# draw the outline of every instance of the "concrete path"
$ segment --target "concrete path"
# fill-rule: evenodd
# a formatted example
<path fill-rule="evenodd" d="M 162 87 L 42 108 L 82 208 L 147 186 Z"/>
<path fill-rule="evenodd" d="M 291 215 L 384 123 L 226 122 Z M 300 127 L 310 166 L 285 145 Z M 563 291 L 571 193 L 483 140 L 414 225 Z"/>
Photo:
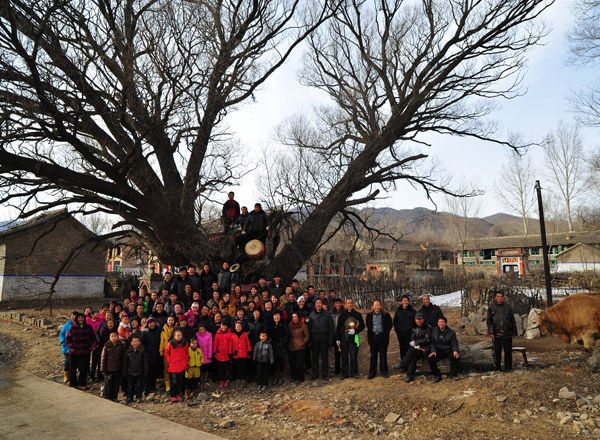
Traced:
<path fill-rule="evenodd" d="M 24 371 L 0 366 L 0 439 L 34 439 L 69 440 L 85 438 L 112 438 L 188 440 L 193 439 L 217 440 L 221 438 L 135 409 L 100 398 L 36 376 Z"/>

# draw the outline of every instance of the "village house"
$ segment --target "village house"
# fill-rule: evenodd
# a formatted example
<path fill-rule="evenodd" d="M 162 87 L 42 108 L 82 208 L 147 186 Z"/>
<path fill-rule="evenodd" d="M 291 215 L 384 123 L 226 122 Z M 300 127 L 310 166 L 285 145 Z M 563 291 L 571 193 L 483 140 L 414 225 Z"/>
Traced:
<path fill-rule="evenodd" d="M 106 250 L 104 242 L 88 242 L 96 236 L 65 210 L 43 213 L 32 219 L 0 231 L 0 301 L 38 299 L 46 297 L 49 293 L 56 274 L 60 272 L 60 277 L 54 288 L 53 299 L 95 297 L 104 296 L 104 263 Z"/>
<path fill-rule="evenodd" d="M 508 273 L 523 275 L 529 272 L 543 269 L 543 261 L 541 239 L 540 235 L 529 235 L 527 236 L 488 237 L 470 239 L 457 252 L 457 264 L 473 267 L 491 274 L 503 275 Z M 549 264 L 553 272 L 562 272 L 600 269 L 600 231 L 581 231 L 577 232 L 547 234 L 547 240 L 549 255 Z"/>
<path fill-rule="evenodd" d="M 365 278 L 371 276 L 384 276 L 394 279 L 400 279 L 404 277 L 425 277 L 431 275 L 438 276 L 442 269 L 449 266 L 453 259 L 453 251 L 451 247 L 442 244 L 422 243 L 416 240 L 394 240 L 388 237 L 381 236 L 374 240 L 361 236 L 354 244 L 355 234 L 345 235 L 339 232 L 330 241 L 326 243 L 310 258 L 305 267 L 308 276 L 357 276 Z"/>

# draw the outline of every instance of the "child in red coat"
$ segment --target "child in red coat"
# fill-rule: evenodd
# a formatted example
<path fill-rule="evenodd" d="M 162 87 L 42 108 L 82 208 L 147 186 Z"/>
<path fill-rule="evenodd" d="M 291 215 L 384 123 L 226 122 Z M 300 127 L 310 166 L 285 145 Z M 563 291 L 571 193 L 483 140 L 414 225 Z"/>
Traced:
<path fill-rule="evenodd" d="M 178 401 L 181 402 L 184 388 L 185 376 L 185 370 L 187 369 L 189 357 L 188 345 L 184 338 L 182 330 L 178 328 L 173 331 L 173 335 L 171 340 L 167 345 L 165 352 L 165 357 L 168 363 L 168 370 L 170 374 L 170 388 L 171 404 Z"/>
<path fill-rule="evenodd" d="M 243 325 L 241 321 L 237 321 L 235 324 L 234 331 L 232 334 L 233 363 L 234 378 L 238 388 L 245 388 L 248 373 L 247 372 L 248 360 L 252 354 L 252 350 L 247 333 L 243 331 Z"/>
<path fill-rule="evenodd" d="M 232 333 L 229 329 L 227 323 L 223 321 L 219 330 L 216 332 L 213 347 L 214 359 L 217 365 L 219 381 L 219 388 L 227 388 L 229 385 L 231 374 L 231 365 L 233 358 L 233 354 Z"/>

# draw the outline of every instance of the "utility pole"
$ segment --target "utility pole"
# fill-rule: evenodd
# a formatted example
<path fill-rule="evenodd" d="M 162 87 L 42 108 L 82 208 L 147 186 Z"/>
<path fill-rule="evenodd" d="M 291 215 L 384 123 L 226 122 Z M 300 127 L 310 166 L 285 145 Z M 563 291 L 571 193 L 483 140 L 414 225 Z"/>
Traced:
<path fill-rule="evenodd" d="M 539 180 L 536 180 L 535 184 L 535 188 L 537 193 L 539 216 L 542 245 L 545 280 L 547 296 L 547 305 L 548 307 L 552 306 L 552 292 L 550 270 L 548 254 L 548 250 L 545 225 L 541 188 Z"/>

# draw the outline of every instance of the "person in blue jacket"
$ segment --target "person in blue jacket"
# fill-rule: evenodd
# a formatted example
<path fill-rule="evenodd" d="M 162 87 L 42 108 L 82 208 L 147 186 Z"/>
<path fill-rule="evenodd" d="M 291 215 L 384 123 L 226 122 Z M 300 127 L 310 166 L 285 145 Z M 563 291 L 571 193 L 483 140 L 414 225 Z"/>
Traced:
<path fill-rule="evenodd" d="M 64 369 L 63 367 L 64 375 L 64 383 L 67 383 L 69 380 L 70 362 L 69 364 L 69 354 L 70 350 L 66 342 L 66 338 L 69 331 L 72 325 L 74 325 L 78 312 L 72 310 L 70 319 L 62 328 L 59 335 L 59 340 L 62 346 L 61 351 L 63 355 L 64 363 Z"/>

